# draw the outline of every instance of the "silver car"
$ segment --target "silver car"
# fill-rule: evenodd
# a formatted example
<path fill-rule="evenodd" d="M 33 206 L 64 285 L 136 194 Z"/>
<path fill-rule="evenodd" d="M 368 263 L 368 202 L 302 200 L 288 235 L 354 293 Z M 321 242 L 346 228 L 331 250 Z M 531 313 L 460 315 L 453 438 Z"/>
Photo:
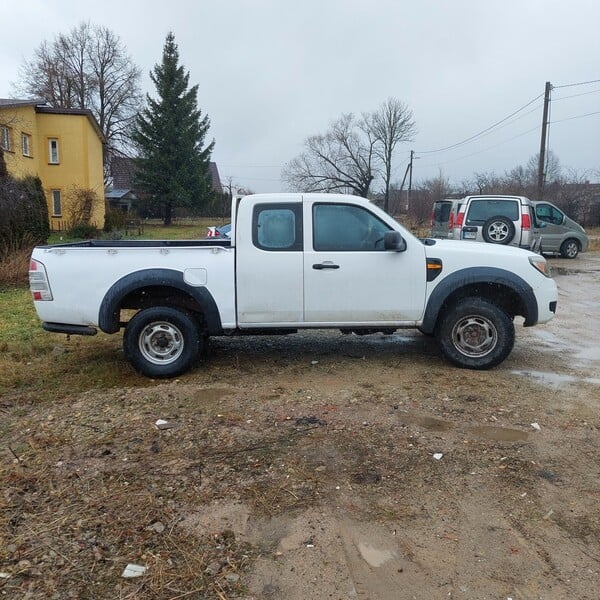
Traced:
<path fill-rule="evenodd" d="M 532 228 L 533 208 L 531 201 L 527 198 L 522 196 L 498 195 L 481 195 L 477 196 L 468 196 L 462 199 L 454 222 L 453 239 L 475 241 L 514 246 L 530 250 L 536 247 L 535 235 Z"/>
<path fill-rule="evenodd" d="M 583 227 L 570 218 L 561 210 L 549 202 L 543 201 L 531 201 L 534 207 L 536 224 L 536 231 L 541 239 L 540 253 L 547 254 L 560 254 L 563 258 L 575 259 L 580 252 L 586 252 L 590 243 Z"/>

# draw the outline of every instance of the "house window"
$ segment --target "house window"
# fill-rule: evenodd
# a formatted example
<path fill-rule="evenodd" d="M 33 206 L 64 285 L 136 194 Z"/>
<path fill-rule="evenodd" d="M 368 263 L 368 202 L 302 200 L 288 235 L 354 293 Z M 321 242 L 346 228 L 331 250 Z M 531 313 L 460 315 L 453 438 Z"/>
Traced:
<path fill-rule="evenodd" d="M 7 151 L 11 151 L 11 130 L 8 126 L 2 125 L 0 128 L 0 146 L 3 150 Z"/>
<path fill-rule="evenodd" d="M 22 152 L 23 156 L 30 157 L 32 156 L 31 151 L 31 136 L 25 133 L 22 133 L 21 136 Z"/>
<path fill-rule="evenodd" d="M 49 164 L 59 164 L 60 160 L 59 159 L 59 146 L 58 139 L 54 138 L 49 138 L 48 142 L 49 154 Z"/>
<path fill-rule="evenodd" d="M 60 190 L 52 190 L 52 217 L 62 217 L 62 199 Z"/>

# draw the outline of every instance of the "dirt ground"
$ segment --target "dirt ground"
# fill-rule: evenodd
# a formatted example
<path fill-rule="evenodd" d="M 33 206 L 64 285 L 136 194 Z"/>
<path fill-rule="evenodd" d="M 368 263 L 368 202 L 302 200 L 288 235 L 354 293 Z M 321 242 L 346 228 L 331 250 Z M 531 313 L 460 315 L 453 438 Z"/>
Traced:
<path fill-rule="evenodd" d="M 0 594 L 17 598 L 136 598 L 353 599 L 597 599 L 600 581 L 600 252 L 572 260 L 550 259 L 559 289 L 558 314 L 550 324 L 526 329 L 518 326 L 515 350 L 503 364 L 488 373 L 460 370 L 443 363 L 433 340 L 411 331 L 388 336 L 343 336 L 336 332 L 314 332 L 285 337 L 215 339 L 209 360 L 176 382 L 141 382 L 136 388 L 90 391 L 52 406 L 12 397 L 2 404 L 3 415 L 14 424 L 5 437 L 12 450 L 27 442 L 19 457 L 2 455 L 11 484 L 0 492 L 7 520 L 0 550 Z M 128 562 L 147 567 L 145 575 L 129 580 L 120 576 Z M 163 430 L 156 427 L 156 419 L 168 421 Z"/>

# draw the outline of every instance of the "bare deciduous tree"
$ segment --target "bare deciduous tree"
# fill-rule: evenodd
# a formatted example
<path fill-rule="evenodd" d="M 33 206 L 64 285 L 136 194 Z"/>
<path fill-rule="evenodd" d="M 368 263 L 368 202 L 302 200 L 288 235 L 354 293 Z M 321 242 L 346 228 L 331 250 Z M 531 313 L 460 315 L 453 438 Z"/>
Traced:
<path fill-rule="evenodd" d="M 23 64 L 20 81 L 16 86 L 17 91 L 30 97 L 46 100 L 55 107 L 90 109 L 96 118 L 105 137 L 109 155 L 128 146 L 128 129 L 141 103 L 140 70 L 132 61 L 119 37 L 106 27 L 82 23 L 66 34 L 59 34 L 52 42 L 44 41 L 34 52 L 33 58 Z"/>
<path fill-rule="evenodd" d="M 363 114 L 361 118 L 357 118 L 351 113 L 343 115 L 333 123 L 325 134 L 310 136 L 304 143 L 304 151 L 286 165 L 282 175 L 292 189 L 308 191 L 328 191 L 349 192 L 362 196 L 367 196 L 376 175 L 380 175 L 383 180 L 385 209 L 389 211 L 389 205 L 393 155 L 398 144 L 412 139 L 416 131 L 412 112 L 406 105 L 395 98 L 389 98 L 375 111 Z"/>
<path fill-rule="evenodd" d="M 292 189 L 305 191 L 348 192 L 364 197 L 368 194 L 374 175 L 374 150 L 375 140 L 363 121 L 358 121 L 352 113 L 343 115 L 331 125 L 329 130 L 323 135 L 313 135 L 304 142 L 305 151 L 284 166 L 283 177 Z"/>
<path fill-rule="evenodd" d="M 380 169 L 384 185 L 384 210 L 389 213 L 390 188 L 391 184 L 393 156 L 398 143 L 412 141 L 416 132 L 416 127 L 411 109 L 405 104 L 396 98 L 390 97 L 376 110 L 364 116 L 364 120 L 375 141 L 375 152 L 381 163 Z"/>

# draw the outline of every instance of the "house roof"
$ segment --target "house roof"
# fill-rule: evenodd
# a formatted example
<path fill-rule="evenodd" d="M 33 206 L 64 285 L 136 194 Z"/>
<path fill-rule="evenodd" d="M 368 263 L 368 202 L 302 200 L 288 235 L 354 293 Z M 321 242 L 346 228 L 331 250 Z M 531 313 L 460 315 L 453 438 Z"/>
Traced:
<path fill-rule="evenodd" d="M 0 109 L 8 109 L 29 106 L 33 107 L 36 113 L 49 114 L 57 114 L 78 115 L 87 117 L 102 143 L 107 143 L 99 125 L 91 110 L 87 109 L 78 109 L 56 108 L 48 105 L 47 101 L 40 99 L 10 99 L 0 98 Z"/>
<path fill-rule="evenodd" d="M 111 162 L 111 170 L 114 189 L 132 189 L 134 184 L 135 172 L 135 158 L 125 157 L 114 157 Z M 219 193 L 223 193 L 222 186 L 217 166 L 215 162 L 210 162 L 209 166 L 212 179 L 212 184 L 213 190 Z"/>
<path fill-rule="evenodd" d="M 214 162 L 210 162 L 209 166 L 212 179 L 213 190 L 221 194 L 223 193 L 222 185 L 216 163 Z"/>
<path fill-rule="evenodd" d="M 128 195 L 133 199 L 135 196 L 131 189 L 110 189 L 105 192 L 105 199 L 121 199 Z"/>
<path fill-rule="evenodd" d="M 36 100 L 28 99 L 30 100 L 14 99 L 8 99 L 0 98 L 0 108 L 12 108 L 24 106 L 32 106 L 45 105 L 47 104 L 45 100 L 38 99 Z"/>

